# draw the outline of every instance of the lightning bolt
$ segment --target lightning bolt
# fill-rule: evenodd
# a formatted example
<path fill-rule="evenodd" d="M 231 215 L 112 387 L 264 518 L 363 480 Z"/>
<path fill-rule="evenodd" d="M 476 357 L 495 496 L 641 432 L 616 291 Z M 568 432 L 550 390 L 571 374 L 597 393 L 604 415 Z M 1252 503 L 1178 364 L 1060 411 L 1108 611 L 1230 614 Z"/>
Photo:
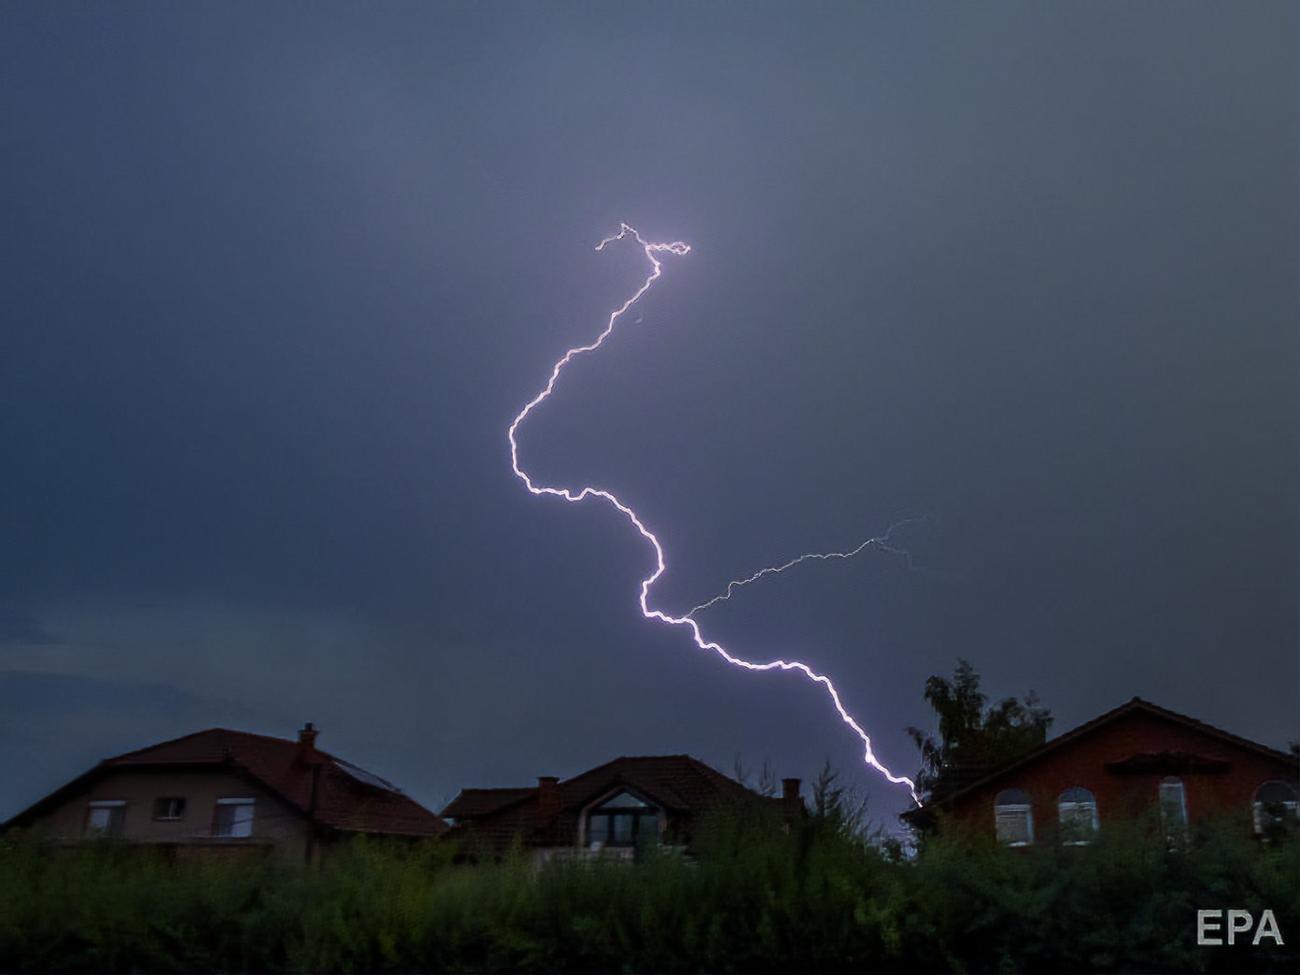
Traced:
<path fill-rule="evenodd" d="M 570 348 L 554 363 L 547 384 L 515 416 L 507 430 L 512 471 L 530 493 L 539 496 L 553 496 L 577 504 L 593 497 L 604 501 L 620 513 L 652 548 L 655 558 L 655 570 L 640 582 L 639 604 L 642 615 L 647 619 L 676 627 L 686 628 L 699 649 L 712 652 L 731 665 L 749 671 L 793 671 L 822 686 L 830 698 L 841 720 L 861 741 L 864 751 L 864 761 L 892 783 L 906 787 L 918 806 L 921 802 L 912 780 L 892 772 L 876 758 L 870 737 L 843 705 L 838 691 L 830 679 L 801 661 L 780 659 L 763 663 L 755 663 L 738 657 L 718 643 L 705 638 L 699 625 L 691 615 L 675 616 L 649 606 L 649 591 L 666 570 L 665 554 L 661 543 L 636 512 L 610 491 L 590 485 L 575 489 L 537 484 L 519 464 L 517 432 L 524 420 L 551 395 L 564 368 L 576 358 L 596 351 L 613 332 L 618 321 L 651 287 L 662 275 L 662 254 L 685 256 L 692 248 L 682 241 L 664 243 L 647 241 L 630 225 L 623 223 L 617 233 L 601 240 L 594 250 L 600 252 L 610 244 L 630 238 L 640 246 L 650 265 L 650 271 L 634 293 L 611 313 L 603 330 L 590 343 Z"/>
<path fill-rule="evenodd" d="M 777 566 L 766 567 L 745 578 L 730 581 L 724 592 L 694 607 L 685 616 L 692 617 L 715 604 L 729 600 L 735 591 L 766 576 L 782 573 L 806 561 L 815 560 L 839 560 L 852 558 L 870 547 L 904 558 L 909 569 L 914 568 L 910 551 L 889 544 L 893 533 L 904 526 L 928 521 L 930 515 L 899 520 L 889 527 L 883 535 L 870 537 L 850 550 L 821 553 L 806 553 Z"/>

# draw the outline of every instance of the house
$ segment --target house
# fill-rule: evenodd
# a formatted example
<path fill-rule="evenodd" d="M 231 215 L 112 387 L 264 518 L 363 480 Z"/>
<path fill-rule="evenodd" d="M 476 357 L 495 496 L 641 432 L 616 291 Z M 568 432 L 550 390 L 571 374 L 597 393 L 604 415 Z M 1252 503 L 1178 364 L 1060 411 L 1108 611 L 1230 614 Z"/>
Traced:
<path fill-rule="evenodd" d="M 902 814 L 905 821 L 922 831 L 946 820 L 985 830 L 1010 846 L 1025 846 L 1051 838 L 1081 845 L 1108 822 L 1158 814 L 1168 829 L 1178 829 L 1215 814 L 1239 815 L 1257 833 L 1264 834 L 1287 817 L 1295 817 L 1300 789 L 1300 762 L 1296 757 L 1136 698 L 1042 745 L 1021 758 L 959 786 L 923 807 Z"/>
<path fill-rule="evenodd" d="M 4 828 L 24 828 L 39 836 L 65 841 L 104 836 L 165 848 L 174 856 L 192 855 L 200 851 L 235 851 L 269 854 L 284 862 L 314 862 L 338 839 L 361 833 L 414 838 L 442 836 L 447 830 L 446 823 L 388 782 L 316 747 L 317 730 L 308 722 L 295 741 L 219 728 L 202 731 L 104 760 L 11 819 Z"/>
<path fill-rule="evenodd" d="M 556 855 L 605 855 L 629 858 L 639 846 L 650 843 L 689 850 L 694 830 L 706 814 L 725 811 L 770 813 L 787 817 L 803 812 L 799 779 L 784 779 L 782 797 L 764 797 L 690 756 L 621 757 L 566 780 L 544 776 L 532 787 L 463 790 L 441 813 L 452 825 L 451 838 L 461 841 L 463 854 L 471 858 L 500 857 L 516 843 L 538 864 Z"/>

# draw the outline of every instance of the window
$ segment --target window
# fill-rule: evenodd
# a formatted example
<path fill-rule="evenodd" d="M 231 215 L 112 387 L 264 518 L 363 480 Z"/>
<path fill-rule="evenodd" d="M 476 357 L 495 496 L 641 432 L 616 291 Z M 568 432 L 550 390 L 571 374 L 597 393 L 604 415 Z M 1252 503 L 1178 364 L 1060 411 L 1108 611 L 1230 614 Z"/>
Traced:
<path fill-rule="evenodd" d="M 1085 845 L 1091 841 L 1093 834 L 1099 829 L 1099 819 L 1095 797 L 1089 790 L 1079 787 L 1073 787 L 1064 791 L 1058 799 L 1058 812 L 1061 840 L 1068 845 Z"/>
<path fill-rule="evenodd" d="M 1160 783 L 1160 818 L 1165 821 L 1165 827 L 1174 828 L 1187 826 L 1187 790 L 1183 788 L 1183 780 L 1170 777 Z"/>
<path fill-rule="evenodd" d="M 112 837 L 121 836 L 123 829 L 126 800 L 102 800 L 89 802 L 86 829 L 87 835 Z"/>
<path fill-rule="evenodd" d="M 214 816 L 213 833 L 214 837 L 243 838 L 251 836 L 254 816 L 255 800 L 251 798 L 222 798 L 217 800 Z"/>
<path fill-rule="evenodd" d="M 162 797 L 154 799 L 153 812 L 153 820 L 158 821 L 178 821 L 183 819 L 186 806 L 186 798 L 178 797 Z"/>
<path fill-rule="evenodd" d="M 998 841 L 1010 846 L 1026 846 L 1033 843 L 1032 801 L 1027 793 L 1019 789 L 1007 789 L 999 793 L 995 799 L 995 830 Z"/>
<path fill-rule="evenodd" d="M 1158 794 L 1160 814 L 1167 830 L 1182 829 L 1187 823 L 1187 814 L 1185 788 L 1182 780 L 1176 777 L 1170 777 L 1162 780 L 1159 785 Z"/>
<path fill-rule="evenodd" d="M 657 842 L 659 834 L 659 815 L 656 809 L 631 793 L 624 791 L 606 800 L 588 813 L 586 841 L 589 847 L 597 849 L 608 846 L 615 847 L 631 847 L 642 843 Z"/>
<path fill-rule="evenodd" d="M 1290 785 L 1281 781 L 1270 781 L 1261 785 L 1254 795 L 1252 806 L 1254 830 L 1258 835 L 1277 831 L 1287 825 L 1288 820 L 1294 821 L 1297 816 L 1298 805 L 1296 790 Z"/>

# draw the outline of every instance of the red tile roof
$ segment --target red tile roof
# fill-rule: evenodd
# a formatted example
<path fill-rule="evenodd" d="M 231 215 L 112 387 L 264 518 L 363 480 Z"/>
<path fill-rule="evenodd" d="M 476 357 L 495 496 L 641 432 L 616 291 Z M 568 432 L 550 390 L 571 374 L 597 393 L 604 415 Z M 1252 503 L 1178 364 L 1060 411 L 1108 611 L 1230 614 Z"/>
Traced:
<path fill-rule="evenodd" d="M 109 769 L 129 767 L 223 767 L 241 770 L 319 825 L 345 831 L 420 836 L 439 836 L 449 828 L 439 817 L 403 794 L 396 786 L 313 746 L 294 741 L 216 727 L 103 760 L 97 767 L 17 816 L 12 822 L 21 822 L 88 777 L 101 775 Z"/>
<path fill-rule="evenodd" d="M 622 757 L 554 785 L 555 793 L 544 809 L 538 787 L 463 790 L 441 813 L 458 821 L 451 834 L 497 850 L 508 847 L 517 837 L 527 846 L 569 846 L 575 844 L 580 814 L 589 804 L 620 788 L 629 788 L 672 814 L 692 816 L 727 807 L 782 802 L 778 799 L 764 797 L 688 755 Z"/>
<path fill-rule="evenodd" d="M 1017 759 L 995 769 L 922 807 L 916 807 L 899 815 L 905 821 L 921 822 L 928 818 L 935 808 L 945 807 L 982 788 L 1004 776 L 1052 753 L 1065 744 L 1075 741 L 1124 716 L 1134 712 L 1142 712 L 1191 729 L 1239 748 L 1294 766 L 1297 760 L 1294 756 L 1254 741 L 1236 735 L 1191 717 L 1160 706 L 1136 696 L 1123 704 L 1092 719 L 1041 745 Z M 1132 757 L 1141 765 L 1141 755 Z"/>
<path fill-rule="evenodd" d="M 522 799 L 536 795 L 537 790 L 534 786 L 520 788 L 475 788 L 462 790 L 452 802 L 442 810 L 441 815 L 449 819 L 464 819 L 481 817 L 498 811 Z"/>

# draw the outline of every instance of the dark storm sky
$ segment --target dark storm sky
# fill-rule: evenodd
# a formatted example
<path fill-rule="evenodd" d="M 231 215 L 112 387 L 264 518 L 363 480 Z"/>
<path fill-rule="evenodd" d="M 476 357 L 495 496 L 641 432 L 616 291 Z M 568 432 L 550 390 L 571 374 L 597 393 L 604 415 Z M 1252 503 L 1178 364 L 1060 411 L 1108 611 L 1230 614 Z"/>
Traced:
<path fill-rule="evenodd" d="M 509 473 L 503 429 L 566 346 L 590 338 L 644 270 L 633 249 L 597 254 L 591 246 L 623 220 L 695 250 L 668 263 L 637 324 L 573 369 L 521 436 L 524 463 L 548 483 L 599 480 L 635 504 L 667 545 L 671 568 L 657 597 L 681 611 L 743 574 L 803 551 L 847 547 L 911 514 L 934 516 L 900 535 L 918 568 L 880 554 L 797 570 L 701 617 L 711 632 L 751 658 L 797 653 L 833 675 L 886 762 L 911 773 L 917 758 L 901 729 L 928 722 L 921 685 L 966 655 L 995 695 L 1038 690 L 1063 730 L 1137 694 L 1278 747 L 1297 736 L 1297 11 L 1292 5 L 390 4 L 377 6 L 8 4 L 0 15 L 3 258 L 0 282 L 0 815 L 7 815 L 103 756 L 216 723 L 287 736 L 308 718 L 323 727 L 321 745 L 389 777 L 432 805 L 464 786 L 527 783 L 539 774 L 569 775 L 619 754 L 688 752 L 729 771 L 735 757 L 807 779 L 827 756 L 888 815 L 903 799 L 860 768 L 857 745 L 818 690 L 795 677 L 734 672 L 636 613 L 635 590 L 650 554 L 611 512 L 529 497 Z"/>

